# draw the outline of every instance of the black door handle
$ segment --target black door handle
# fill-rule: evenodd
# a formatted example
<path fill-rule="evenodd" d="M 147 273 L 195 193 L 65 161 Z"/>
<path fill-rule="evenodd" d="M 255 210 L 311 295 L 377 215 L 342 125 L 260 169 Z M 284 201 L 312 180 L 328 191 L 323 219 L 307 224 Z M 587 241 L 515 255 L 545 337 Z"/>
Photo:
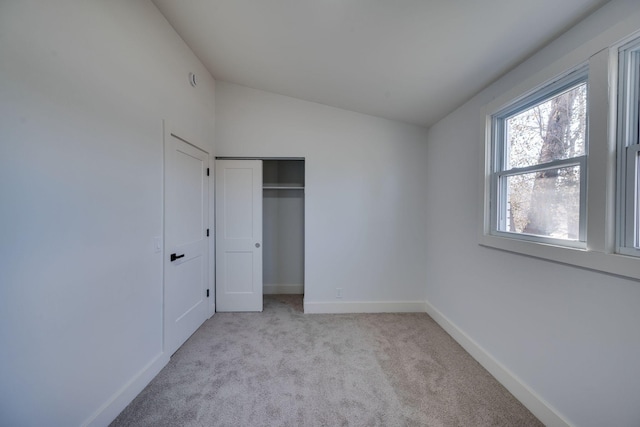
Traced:
<path fill-rule="evenodd" d="M 184 254 L 178 255 L 175 254 L 177 253 L 174 253 L 170 255 L 170 261 L 172 262 L 180 258 L 183 258 L 185 256 Z"/>

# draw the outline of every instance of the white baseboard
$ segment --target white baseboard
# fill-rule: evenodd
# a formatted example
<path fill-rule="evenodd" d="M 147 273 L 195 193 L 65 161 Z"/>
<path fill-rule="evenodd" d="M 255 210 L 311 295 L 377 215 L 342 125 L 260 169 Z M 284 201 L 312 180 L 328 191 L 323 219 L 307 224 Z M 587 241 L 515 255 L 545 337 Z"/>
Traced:
<path fill-rule="evenodd" d="M 515 375 L 505 367 L 463 331 L 459 328 L 428 302 L 425 302 L 426 312 L 456 341 L 477 361 L 526 407 L 544 424 L 549 427 L 571 427 L 572 425 L 559 414 L 555 409 L 524 383 Z"/>
<path fill-rule="evenodd" d="M 263 284 L 263 294 L 269 295 L 278 294 L 304 294 L 304 284 L 297 285 L 293 285 Z"/>
<path fill-rule="evenodd" d="M 336 302 L 313 302 L 304 299 L 304 313 L 328 313 L 332 314 L 341 313 L 371 313 L 416 312 L 425 312 L 425 305 L 424 301 L 385 301 L 381 302 L 373 301 L 364 301 L 356 302 L 352 301 Z"/>
<path fill-rule="evenodd" d="M 150 362 L 136 375 L 99 408 L 95 413 L 82 423 L 82 427 L 101 427 L 109 425 L 124 409 L 151 381 L 162 369 L 169 362 L 169 356 L 164 351 L 158 355 Z"/>

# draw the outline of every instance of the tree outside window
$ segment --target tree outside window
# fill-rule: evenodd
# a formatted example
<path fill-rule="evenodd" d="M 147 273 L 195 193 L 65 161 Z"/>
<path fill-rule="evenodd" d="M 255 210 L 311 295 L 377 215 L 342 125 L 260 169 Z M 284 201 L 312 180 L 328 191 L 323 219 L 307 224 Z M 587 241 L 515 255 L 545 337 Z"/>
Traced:
<path fill-rule="evenodd" d="M 518 106 L 494 117 L 494 145 L 496 152 L 496 166 L 494 189 L 496 231 L 543 239 L 547 238 L 574 241 L 583 241 L 583 202 L 585 187 L 584 180 L 587 146 L 587 94 L 586 71 L 576 78 L 561 82 L 560 87 L 550 93 L 543 90 L 543 94 L 534 94 Z"/>

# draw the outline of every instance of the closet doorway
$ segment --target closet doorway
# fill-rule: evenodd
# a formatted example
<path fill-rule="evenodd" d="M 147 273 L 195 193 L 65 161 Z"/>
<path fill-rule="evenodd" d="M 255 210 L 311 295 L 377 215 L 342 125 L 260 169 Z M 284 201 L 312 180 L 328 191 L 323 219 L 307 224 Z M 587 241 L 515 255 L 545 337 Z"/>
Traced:
<path fill-rule="evenodd" d="M 304 294 L 304 206 L 305 162 L 303 158 L 264 158 L 260 159 L 218 158 L 216 162 L 216 311 L 262 311 L 262 294 Z"/>

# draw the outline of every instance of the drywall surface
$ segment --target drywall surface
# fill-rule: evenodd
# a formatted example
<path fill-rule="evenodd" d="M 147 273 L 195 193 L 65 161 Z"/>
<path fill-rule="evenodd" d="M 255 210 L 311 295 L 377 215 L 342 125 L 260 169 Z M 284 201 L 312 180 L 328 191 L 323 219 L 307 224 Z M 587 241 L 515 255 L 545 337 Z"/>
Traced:
<path fill-rule="evenodd" d="M 50 2 L 24 0 L 0 2 L 0 265 L 0 424 L 15 426 L 75 426 L 86 424 L 106 425 L 168 359 L 162 348 L 162 253 L 154 252 L 154 237 L 162 236 L 163 188 L 163 119 L 170 119 L 208 148 L 213 138 L 214 81 L 150 1 L 108 1 L 92 2 L 65 0 Z M 196 72 L 200 80 L 196 89 L 188 84 L 188 72 Z"/>
<path fill-rule="evenodd" d="M 263 202 L 263 283 L 266 291 L 274 289 L 289 293 L 302 293 L 304 282 L 304 190 L 268 190 L 264 189 Z"/>
<path fill-rule="evenodd" d="M 482 194 L 479 186 L 484 148 L 485 122 L 482 107 L 526 81 L 534 83 L 536 74 L 559 61 L 568 69 L 609 45 L 640 29 L 640 4 L 634 1 L 617 1 L 609 4 L 435 125 L 429 130 L 425 188 L 430 205 L 424 218 L 427 225 L 427 300 L 535 393 L 569 423 L 578 426 L 640 426 L 640 363 L 640 282 L 478 246 L 479 217 L 482 213 Z M 592 140 L 591 144 L 605 143 Z"/>
<path fill-rule="evenodd" d="M 306 173 L 305 190 L 305 302 L 392 301 L 423 301 L 424 297 L 426 243 L 424 214 L 428 206 L 424 186 L 425 181 L 426 129 L 222 82 L 216 82 L 216 156 L 288 157 L 304 157 Z M 337 288 L 341 288 L 342 298 L 336 298 Z"/>

